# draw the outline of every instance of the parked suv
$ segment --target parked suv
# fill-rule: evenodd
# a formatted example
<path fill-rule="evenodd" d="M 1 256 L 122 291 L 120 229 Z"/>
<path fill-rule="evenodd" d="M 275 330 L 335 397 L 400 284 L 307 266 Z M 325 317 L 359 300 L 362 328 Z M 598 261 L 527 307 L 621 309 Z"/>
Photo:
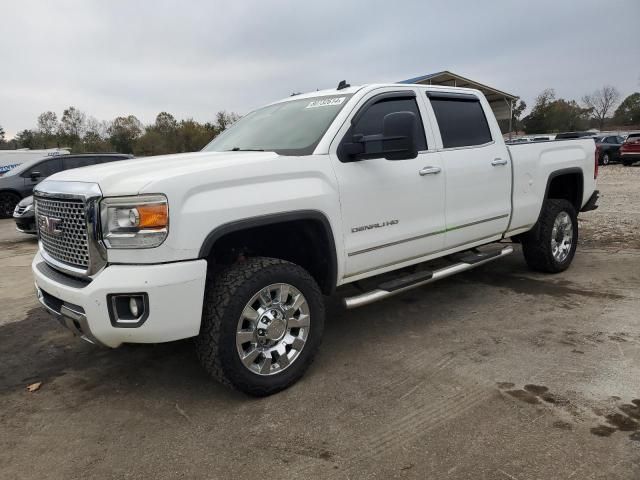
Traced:
<path fill-rule="evenodd" d="M 104 154 L 81 154 L 50 157 L 24 162 L 0 176 L 0 218 L 10 218 L 21 199 L 31 195 L 35 186 L 42 180 L 51 175 L 65 170 L 115 161 L 133 158 L 133 155 L 106 153 Z"/>

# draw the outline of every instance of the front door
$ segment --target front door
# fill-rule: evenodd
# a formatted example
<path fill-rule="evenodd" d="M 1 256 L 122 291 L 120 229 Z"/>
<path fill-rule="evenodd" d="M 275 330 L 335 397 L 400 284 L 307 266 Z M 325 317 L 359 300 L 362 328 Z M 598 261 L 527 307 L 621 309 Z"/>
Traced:
<path fill-rule="evenodd" d="M 417 101 L 415 89 L 396 90 L 385 88 L 371 93 L 360 101 L 354 115 L 355 123 L 349 119 L 336 138 L 330 150 L 339 185 L 346 256 L 345 277 L 352 279 L 395 268 L 442 249 L 444 241 L 445 211 L 444 198 L 445 177 L 439 155 L 432 146 L 431 130 L 423 125 L 423 104 Z M 383 158 L 372 158 L 350 161 L 341 154 L 340 142 L 350 141 L 354 135 L 382 135 L 383 118 L 390 113 L 407 111 L 415 114 L 417 120 L 415 128 L 419 154 L 413 158 L 402 160 L 390 160 Z"/>

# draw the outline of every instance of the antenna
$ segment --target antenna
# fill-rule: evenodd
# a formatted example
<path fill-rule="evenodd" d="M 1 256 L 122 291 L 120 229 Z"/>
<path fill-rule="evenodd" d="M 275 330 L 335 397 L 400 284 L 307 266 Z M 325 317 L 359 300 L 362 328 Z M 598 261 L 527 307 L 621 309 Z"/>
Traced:
<path fill-rule="evenodd" d="M 341 80 L 338 85 L 337 90 L 341 90 L 350 87 L 350 84 L 346 83 L 346 80 Z"/>

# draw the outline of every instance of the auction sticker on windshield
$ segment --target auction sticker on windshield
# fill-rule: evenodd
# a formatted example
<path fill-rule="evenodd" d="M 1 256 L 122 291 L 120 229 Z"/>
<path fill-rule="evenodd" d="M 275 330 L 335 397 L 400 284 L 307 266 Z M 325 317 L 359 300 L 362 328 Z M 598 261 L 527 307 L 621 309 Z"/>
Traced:
<path fill-rule="evenodd" d="M 312 101 L 304 108 L 314 108 L 328 106 L 332 106 L 341 105 L 344 101 L 346 97 L 339 97 L 335 98 L 316 100 Z"/>

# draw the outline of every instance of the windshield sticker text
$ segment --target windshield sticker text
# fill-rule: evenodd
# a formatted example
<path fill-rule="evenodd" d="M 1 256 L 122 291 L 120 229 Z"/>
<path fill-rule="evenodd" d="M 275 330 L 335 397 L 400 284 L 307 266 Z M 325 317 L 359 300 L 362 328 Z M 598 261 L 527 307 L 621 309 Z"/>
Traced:
<path fill-rule="evenodd" d="M 305 108 L 310 109 L 308 108 L 313 108 L 329 106 L 334 106 L 341 105 L 344 101 L 346 97 L 340 97 L 334 98 L 317 100 L 311 101 Z"/>

